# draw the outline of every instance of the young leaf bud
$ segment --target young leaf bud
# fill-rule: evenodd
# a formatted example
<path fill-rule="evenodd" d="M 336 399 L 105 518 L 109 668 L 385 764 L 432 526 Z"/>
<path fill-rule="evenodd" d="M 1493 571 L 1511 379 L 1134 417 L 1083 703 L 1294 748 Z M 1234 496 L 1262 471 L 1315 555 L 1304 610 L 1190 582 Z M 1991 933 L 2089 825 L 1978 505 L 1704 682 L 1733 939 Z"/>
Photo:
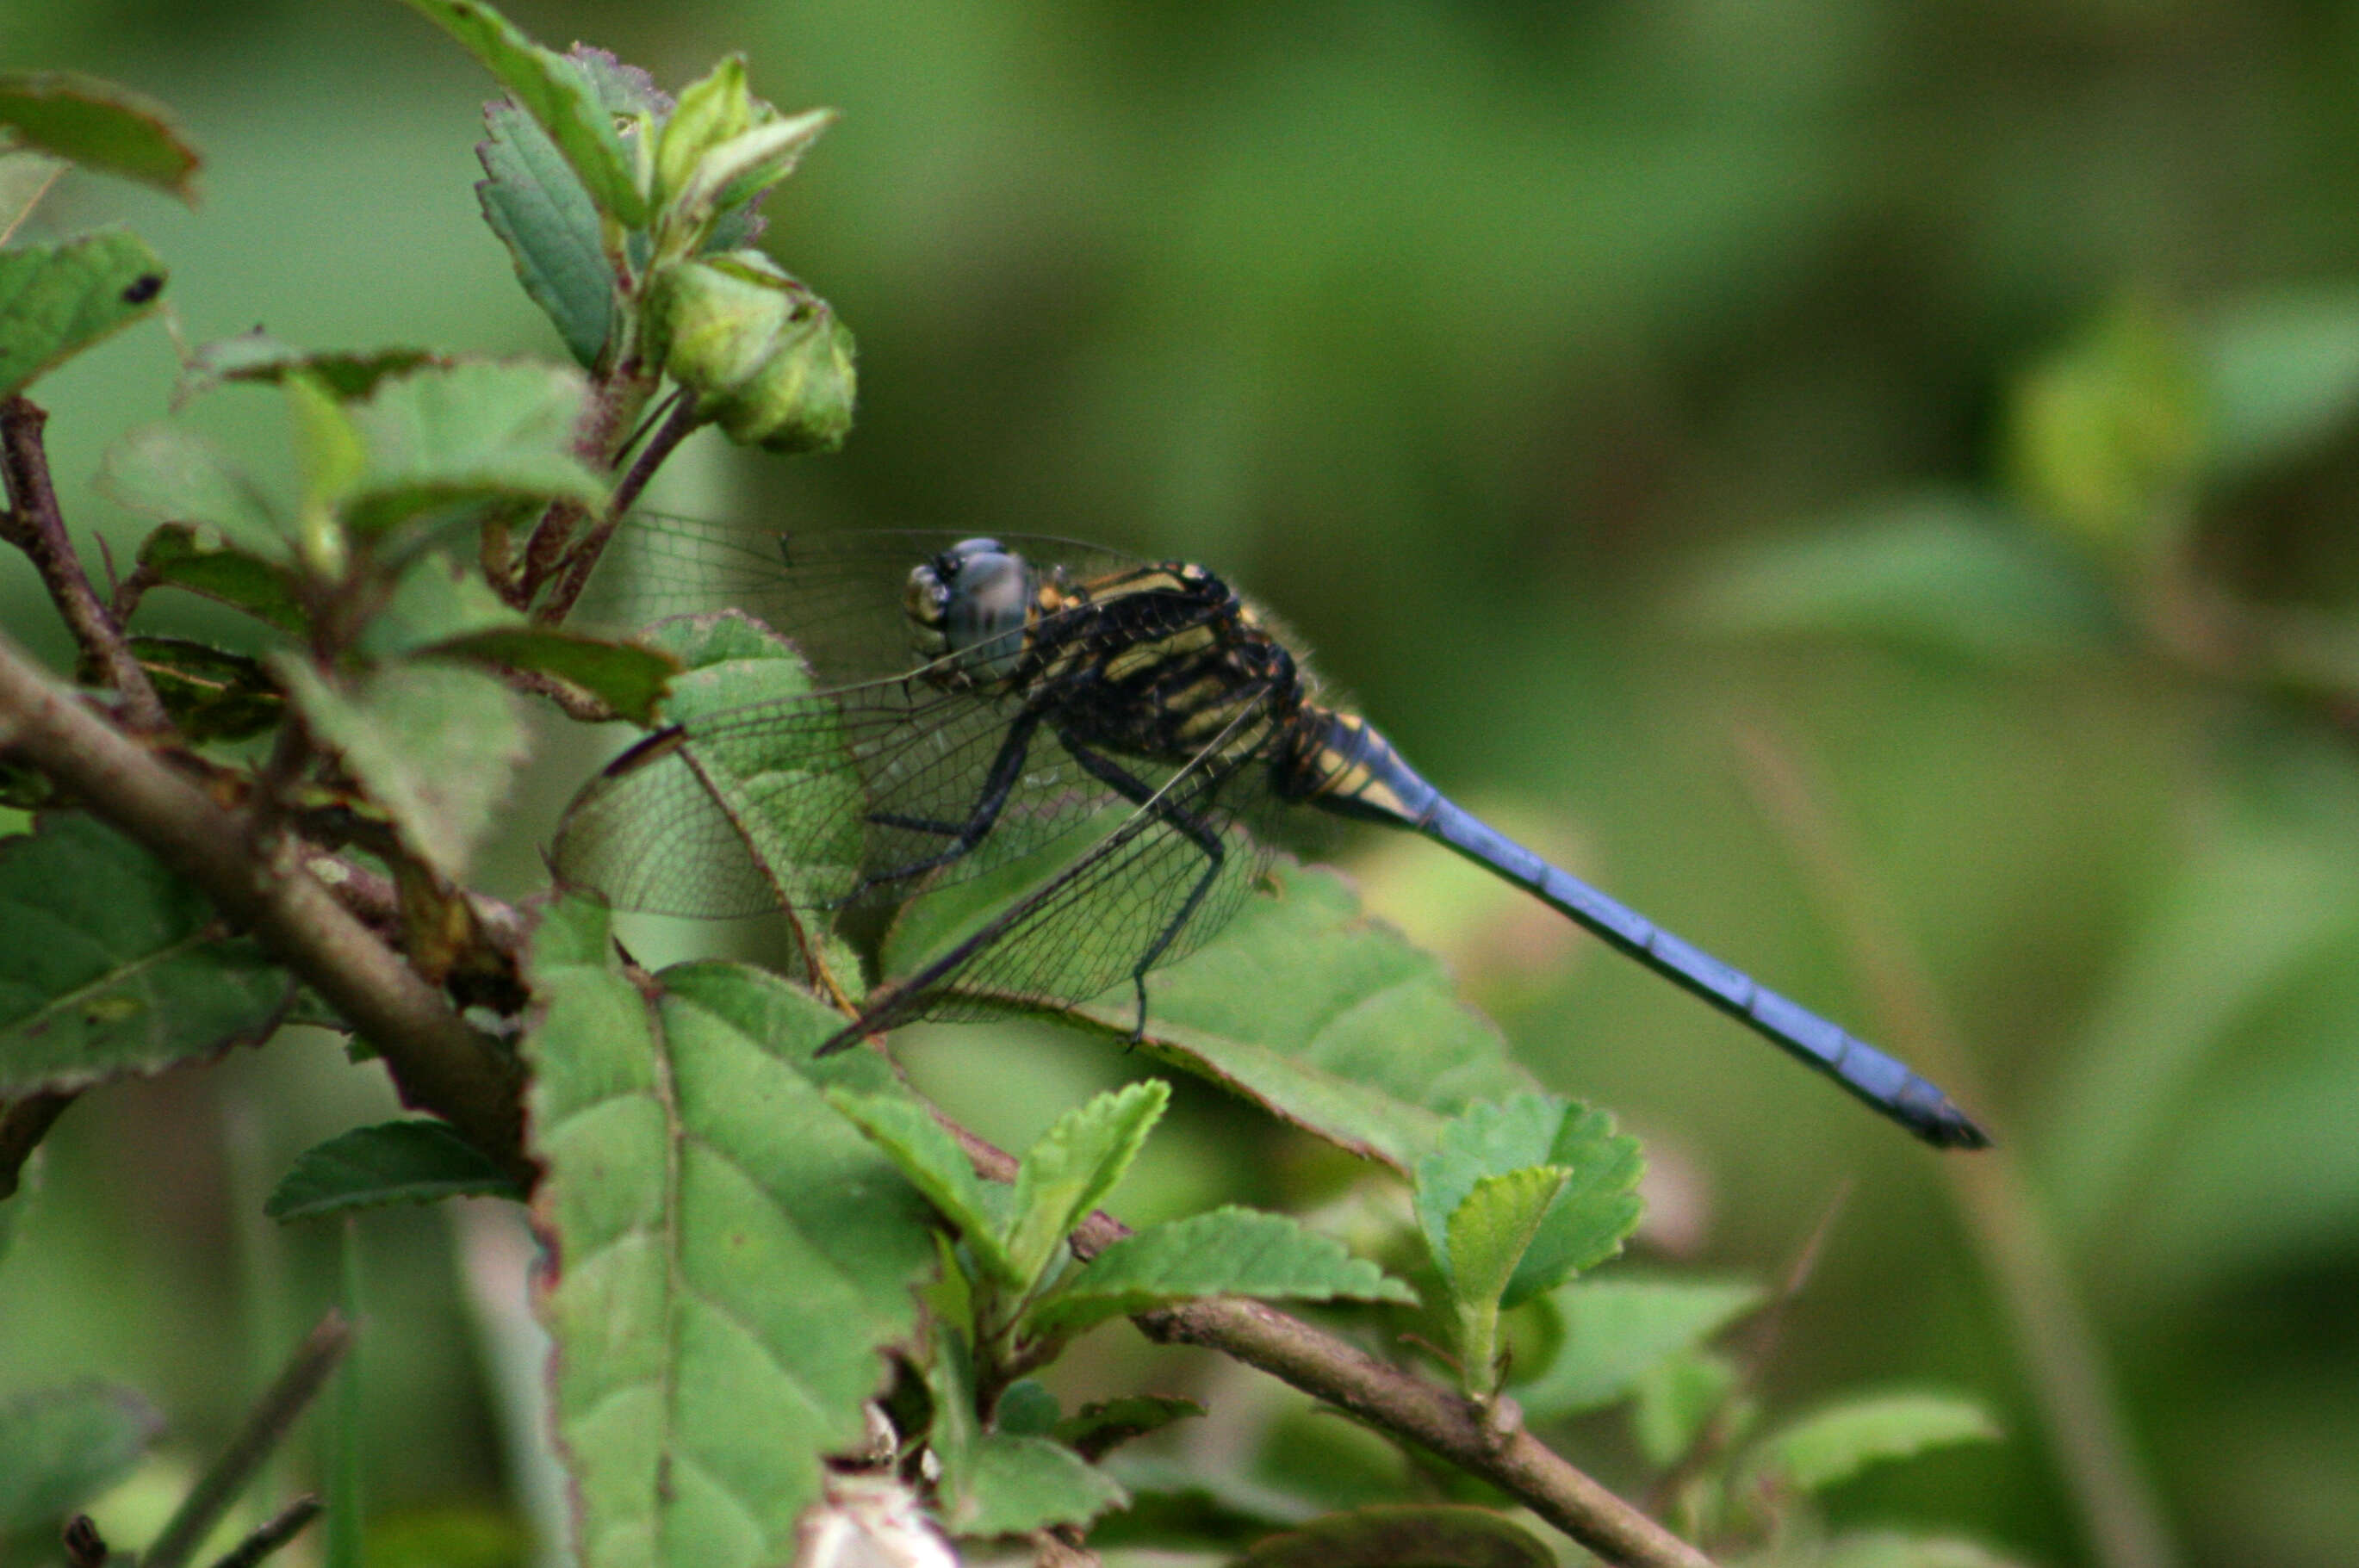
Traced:
<path fill-rule="evenodd" d="M 712 147 L 741 135 L 756 122 L 756 104 L 747 88 L 743 56 L 734 53 L 723 59 L 711 72 L 682 91 L 677 104 L 663 124 L 656 157 L 658 200 L 668 200 L 682 188 L 701 157 Z"/>
<path fill-rule="evenodd" d="M 852 427 L 856 386 L 853 337 L 822 298 L 810 298 L 810 312 L 779 340 L 777 348 L 730 406 L 718 412 L 722 425 L 733 438 L 783 454 L 839 449 Z"/>
<path fill-rule="evenodd" d="M 760 252 L 739 251 L 670 265 L 658 272 L 650 289 L 648 319 L 669 375 L 695 396 L 700 413 L 718 422 L 734 439 L 779 451 L 829 450 L 840 445 L 851 424 L 854 383 L 852 338 L 824 302 Z"/>

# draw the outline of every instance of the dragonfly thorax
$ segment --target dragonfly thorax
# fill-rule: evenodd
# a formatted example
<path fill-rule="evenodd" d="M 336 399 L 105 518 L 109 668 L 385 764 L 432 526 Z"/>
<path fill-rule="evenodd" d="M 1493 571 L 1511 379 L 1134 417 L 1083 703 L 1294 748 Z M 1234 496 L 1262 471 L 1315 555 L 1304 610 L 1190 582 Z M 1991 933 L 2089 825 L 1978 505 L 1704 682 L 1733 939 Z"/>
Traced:
<path fill-rule="evenodd" d="M 912 569 L 905 595 L 905 609 L 911 625 L 915 650 L 927 663 L 953 656 L 966 673 L 985 680 L 1005 678 L 1023 652 L 1023 636 L 1034 599 L 1034 573 L 1023 557 L 985 536 L 962 540 Z"/>

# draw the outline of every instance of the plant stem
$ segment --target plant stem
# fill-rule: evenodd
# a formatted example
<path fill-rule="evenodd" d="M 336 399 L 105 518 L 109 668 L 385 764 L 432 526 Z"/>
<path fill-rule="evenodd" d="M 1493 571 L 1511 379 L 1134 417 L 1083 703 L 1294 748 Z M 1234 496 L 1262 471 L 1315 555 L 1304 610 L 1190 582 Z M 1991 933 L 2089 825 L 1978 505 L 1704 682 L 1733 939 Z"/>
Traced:
<path fill-rule="evenodd" d="M 535 611 L 536 618 L 552 623 L 560 622 L 574 606 L 627 510 L 670 453 L 702 423 L 691 401 L 683 397 L 647 441 L 610 498 L 602 519 L 574 545 L 566 560 L 563 577 L 547 601 Z"/>
<path fill-rule="evenodd" d="M 1711 1559 L 1557 1454 L 1520 1426 L 1502 1431 L 1495 1416 L 1459 1394 L 1378 1360 L 1360 1347 L 1253 1300 L 1212 1298 L 1142 1314 L 1133 1321 L 1156 1342 L 1197 1345 L 1253 1366 L 1398 1438 L 1416 1444 L 1505 1489 L 1597 1556 L 1629 1568 L 1712 1568 Z M 993 1181 L 1013 1181 L 1016 1160 L 936 1111 L 937 1118 L 956 1137 L 979 1173 Z M 1084 1261 L 1131 1232 L 1102 1211 L 1086 1217 L 1071 1238 L 1072 1250 Z"/>
<path fill-rule="evenodd" d="M 254 1568 L 306 1528 L 322 1511 L 319 1498 L 307 1494 L 295 1499 L 245 1538 L 239 1545 L 216 1562 L 212 1568 Z"/>
<path fill-rule="evenodd" d="M 162 734 L 170 729 L 169 719 L 147 674 L 131 652 L 120 623 L 94 589 L 72 548 L 55 495 L 42 438 L 47 414 L 27 399 L 18 395 L 0 401 L 0 481 L 4 481 L 10 509 L 0 514 L 0 535 L 27 553 L 81 647 L 88 667 L 120 695 L 125 725 L 140 734 Z"/>
<path fill-rule="evenodd" d="M 585 464 L 604 472 L 617 460 L 623 439 L 659 383 L 660 374 L 642 365 L 635 350 L 626 345 L 612 370 L 595 384 L 576 425 L 571 444 L 574 454 Z M 551 506 L 527 538 L 512 602 L 519 608 L 529 607 L 569 555 L 574 527 L 582 520 L 583 512 L 576 503 L 560 502 Z M 609 515 L 619 509 L 608 506 Z"/>
<path fill-rule="evenodd" d="M 2150 1479 L 2141 1467 L 2097 1332 L 2077 1298 L 2071 1273 L 2017 1152 L 2002 1143 L 1968 1160 L 1943 1160 L 1940 1167 L 2003 1305 L 2006 1324 L 2095 1559 L 2104 1568 L 2172 1568 L 2180 1561 Z M 1883 1035 L 1971 1103 L 1986 1103 L 1963 1040 L 1893 910 L 1821 804 L 1824 793 L 1813 786 L 1790 752 L 1759 730 L 1745 726 L 1737 737 L 1755 793 L 1777 823 L 1836 923 L 1851 961 L 1868 990 Z"/>
<path fill-rule="evenodd" d="M 332 1308 L 293 1353 L 278 1377 L 259 1400 L 227 1449 L 197 1482 L 142 1561 L 143 1568 L 181 1568 L 285 1436 L 341 1360 L 351 1341 L 351 1330 L 342 1314 Z"/>
<path fill-rule="evenodd" d="M 521 1147 L 520 1070 L 498 1046 L 466 1024 L 441 995 L 303 870 L 290 840 L 261 838 L 250 816 L 225 809 L 147 748 L 127 738 L 53 683 L 4 637 L 0 637 L 0 746 L 12 747 L 86 806 L 201 887 L 233 923 L 255 934 L 379 1050 L 406 1103 L 442 1117 L 521 1181 L 535 1173 Z"/>

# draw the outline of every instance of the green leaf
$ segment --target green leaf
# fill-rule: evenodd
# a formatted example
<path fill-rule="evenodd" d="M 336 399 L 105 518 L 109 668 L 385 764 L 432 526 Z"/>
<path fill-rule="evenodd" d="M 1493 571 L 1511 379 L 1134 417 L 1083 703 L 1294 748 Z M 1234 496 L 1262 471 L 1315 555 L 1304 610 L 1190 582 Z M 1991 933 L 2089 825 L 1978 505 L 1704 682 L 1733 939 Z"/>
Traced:
<path fill-rule="evenodd" d="M 1867 1531 L 1843 1535 L 1830 1542 L 1814 1561 L 1814 1568 L 2021 1568 L 2017 1560 L 2001 1556 L 1973 1542 L 1953 1538 L 1919 1536 L 1895 1531 Z"/>
<path fill-rule="evenodd" d="M 914 1287 L 934 1263 L 930 1217 L 917 1192 L 821 1097 L 826 1080 L 885 1087 L 887 1064 L 810 1062 L 838 1016 L 774 977 L 736 965 L 705 964 L 666 973 L 647 991 L 621 970 L 605 913 L 583 899 L 560 899 L 542 920 L 528 966 L 540 1019 L 524 1040 L 534 1153 L 545 1165 L 534 1211 L 552 1259 L 538 1307 L 554 1340 L 554 1420 L 576 1512 L 573 1536 L 583 1568 L 627 1563 L 786 1562 L 795 1555 L 797 1517 L 821 1496 L 824 1456 L 861 1445 L 864 1403 L 885 1379 L 884 1351 L 913 1329 Z"/>
<path fill-rule="evenodd" d="M 1117 1184 L 1169 1103 L 1169 1085 L 1150 1078 L 1100 1096 L 1066 1112 L 1021 1158 L 1015 1184 L 1011 1219 L 1004 1238 L 1020 1294 L 1038 1281 L 1071 1232 Z"/>
<path fill-rule="evenodd" d="M 1684 1456 L 1738 1386 L 1738 1372 L 1727 1359 L 1703 1351 L 1674 1356 L 1640 1379 L 1630 1417 L 1632 1433 L 1643 1455 L 1653 1466 L 1668 1466 Z"/>
<path fill-rule="evenodd" d="M 126 1474 L 162 1429 L 162 1419 L 138 1394 L 125 1389 L 88 1383 L 26 1392 L 0 1401 L 0 1538 L 37 1530 L 54 1531 L 73 1512 Z"/>
<path fill-rule="evenodd" d="M 1494 1024 L 1462 1001 L 1443 964 L 1364 914 L 1346 880 L 1281 858 L 1266 884 L 1204 948 L 1148 978 L 1149 1013 L 1142 1052 L 1215 1082 L 1280 1118 L 1354 1152 L 1406 1172 L 1430 1144 L 1446 1117 L 1474 1102 L 1531 1087 Z M 1134 1004 L 1126 988 L 1073 1011 L 1126 1037 L 1135 1021 Z M 980 877 L 952 892 L 963 893 L 988 881 Z"/>
<path fill-rule="evenodd" d="M 380 532 L 424 510 L 475 501 L 569 501 L 594 509 L 604 502 L 609 481 L 576 457 L 571 447 L 587 386 L 577 371 L 524 362 L 463 362 L 386 378 L 366 401 L 350 406 L 350 413 L 367 447 L 367 461 L 351 496 L 351 520 L 364 532 Z"/>
<path fill-rule="evenodd" d="M 832 1031 L 814 1037 L 809 1033 L 815 1018 L 825 1015 L 840 1028 L 842 1019 L 818 1001 L 808 989 L 767 971 L 735 962 L 688 962 L 665 968 L 659 977 L 668 994 L 721 1018 L 738 1032 L 767 1042 L 823 1093 L 840 1089 L 868 1097 L 909 1095 L 891 1063 L 878 1053 L 840 1052 L 821 1059 L 812 1054 Z M 923 1215 L 926 1207 L 914 1194 L 912 1212 Z"/>
<path fill-rule="evenodd" d="M 390 816 L 407 846 L 438 871 L 457 881 L 510 786 L 511 775 L 527 755 L 527 741 L 513 695 L 498 680 L 473 670 L 408 663 L 386 667 L 348 685 L 325 680 L 307 659 L 290 655 L 275 658 L 272 667 L 317 742 L 338 756 L 369 798 Z"/>
<path fill-rule="evenodd" d="M 670 113 L 664 117 L 655 157 L 658 200 L 668 200 L 680 189 L 699 158 L 715 141 L 727 139 L 755 123 L 758 103 L 748 89 L 743 54 L 727 54 L 705 75 L 682 89 Z"/>
<path fill-rule="evenodd" d="M 1503 1515 L 1487 1509 L 1450 1505 L 1380 1505 L 1327 1515 L 1299 1528 L 1256 1541 L 1242 1559 L 1243 1568 L 1555 1568 L 1558 1558 L 1547 1543 Z"/>
<path fill-rule="evenodd" d="M 819 109 L 755 125 L 706 150 L 699 158 L 679 200 L 679 209 L 692 221 L 701 222 L 722 207 L 748 204 L 791 174 L 802 156 L 837 117 L 833 110 Z"/>
<path fill-rule="evenodd" d="M 1116 1446 L 1154 1433 L 1180 1420 L 1204 1416 L 1206 1407 L 1190 1399 L 1142 1393 L 1087 1403 L 1073 1415 L 1059 1422 L 1050 1435 L 1094 1465 Z"/>
<path fill-rule="evenodd" d="M 1523 1093 L 1495 1104 L 1476 1106 L 1445 1127 L 1432 1153 L 1418 1163 L 1415 1208 L 1433 1257 L 1455 1290 L 1450 1226 L 1459 1207 L 1483 1180 L 1535 1166 L 1560 1166 L 1570 1173 L 1505 1290 L 1500 1304 L 1509 1308 L 1616 1254 L 1643 1211 L 1636 1189 L 1645 1166 L 1637 1141 L 1616 1133 L 1611 1114 L 1554 1097 Z"/>
<path fill-rule="evenodd" d="M 450 642 L 484 633 L 522 628 L 527 622 L 523 613 L 501 600 L 478 572 L 460 565 L 440 550 L 424 550 L 402 570 L 386 601 L 366 622 L 356 641 L 357 650 L 367 658 L 388 661 L 413 655 Z"/>
<path fill-rule="evenodd" d="M 1181 1300 L 1232 1294 L 1266 1300 L 1385 1301 L 1414 1305 L 1414 1294 L 1372 1262 L 1353 1257 L 1342 1243 L 1307 1229 L 1288 1216 L 1228 1206 L 1145 1228 L 1108 1247 L 1058 1290 L 1035 1303 L 1027 1324 L 1036 1334 L 1066 1334 Z"/>
<path fill-rule="evenodd" d="M 1016 1534 L 1060 1525 L 1084 1525 L 1100 1514 L 1125 1505 L 1128 1496 L 1116 1482 L 1068 1449 L 1041 1438 L 995 1433 L 982 1434 L 973 1444 L 962 1490 L 945 1501 L 944 1523 L 961 1536 L 987 1537 Z"/>
<path fill-rule="evenodd" d="M 2326 1015 L 2327 1028 L 2302 1051 L 2278 1059 L 2238 1053 L 2230 1070 L 2201 1102 L 2201 1111 L 2140 1174 L 2152 1203 L 2122 1209 L 2102 1233 L 2109 1277 L 2154 1300 L 2180 1300 L 2201 1292 L 2216 1281 L 2299 1266 L 2349 1235 L 2359 1214 L 2359 1142 L 2350 1137 L 2349 1106 L 2359 1102 L 2359 1056 L 2343 1047 L 2359 1023 L 2346 1001 Z M 2335 961 L 2348 964 L 2347 946 Z"/>
<path fill-rule="evenodd" d="M 176 729 L 190 741 L 198 744 L 251 738 L 276 726 L 284 712 L 284 699 L 259 660 L 188 640 L 141 635 L 128 639 L 129 649 L 149 678 Z"/>
<path fill-rule="evenodd" d="M 348 569 L 351 546 L 341 511 L 354 497 L 370 462 L 367 445 L 348 405 L 337 398 L 321 380 L 306 373 L 288 376 L 280 385 L 288 411 L 298 491 L 297 546 L 307 571 L 314 578 L 339 581 Z"/>
<path fill-rule="evenodd" d="M 126 232 L 113 229 L 57 243 L 0 250 L 0 398 L 15 395 L 49 369 L 155 309 L 168 271 L 145 242 Z"/>
<path fill-rule="evenodd" d="M 615 124 L 582 61 L 538 46 L 491 6 L 477 0 L 408 0 L 413 7 L 440 26 L 473 54 L 548 134 L 600 211 L 629 228 L 642 227 L 647 220 L 646 196 L 638 185 L 634 162 L 623 146 Z"/>
<path fill-rule="evenodd" d="M 184 359 L 174 400 L 176 406 L 226 383 L 280 384 L 296 374 L 311 376 L 341 400 L 366 397 L 384 379 L 430 366 L 447 366 L 454 362 L 420 348 L 391 347 L 374 350 L 311 350 L 281 341 L 259 328 L 200 345 Z"/>
<path fill-rule="evenodd" d="M 267 1035 L 287 1003 L 292 982 L 251 938 L 224 935 L 209 901 L 130 839 L 85 815 L 42 816 L 33 833 L 0 839 L 0 926 L 11 935 L 0 946 L 0 1095 L 82 1087 L 125 1073 L 148 1073 Z"/>
<path fill-rule="evenodd" d="M 332 1213 L 399 1203 L 432 1203 L 451 1196 L 486 1195 L 522 1199 L 527 1195 L 522 1184 L 443 1122 L 427 1119 L 407 1119 L 354 1129 L 304 1152 L 265 1203 L 265 1214 L 284 1222 Z"/>
<path fill-rule="evenodd" d="M 2005 667 L 2041 665 L 2096 650 L 2122 638 L 2122 616 L 2083 566 L 2002 509 L 1966 496 L 1930 493 L 1911 498 L 1821 535 L 1758 539 L 1732 553 L 1689 599 L 1688 617 L 1710 633 L 1731 636 L 1831 636 L 1875 642 L 1915 653 Z"/>
<path fill-rule="evenodd" d="M 1501 1295 L 1573 1173 L 1560 1166 L 1533 1166 L 1480 1178 L 1450 1215 L 1441 1272 L 1450 1285 L 1453 1309 L 1453 1350 L 1467 1392 L 1483 1397 L 1495 1391 L 1499 1378 L 1498 1323 Z"/>
<path fill-rule="evenodd" d="M 1849 1400 L 1784 1427 L 1762 1440 L 1748 1455 L 1743 1468 L 1747 1490 L 1767 1486 L 1814 1494 L 1848 1480 L 1875 1465 L 1903 1460 L 1930 1449 L 1971 1442 L 1996 1442 L 2003 1433 L 1980 1402 L 1956 1396 L 1916 1393 L 1873 1396 Z"/>
<path fill-rule="evenodd" d="M 614 643 L 554 627 L 525 626 L 479 631 L 419 649 L 419 656 L 458 659 L 549 675 L 591 694 L 622 718 L 642 725 L 651 725 L 678 665 L 662 652 L 634 643 Z"/>
<path fill-rule="evenodd" d="M 179 588 L 234 607 L 281 631 L 300 636 L 308 626 L 296 578 L 284 565 L 227 542 L 213 528 L 167 523 L 151 533 L 140 546 L 137 566 L 161 585 Z"/>
<path fill-rule="evenodd" d="M 1552 1299 L 1564 1325 L 1560 1345 L 1544 1374 L 1513 1390 L 1529 1420 L 1549 1421 L 1604 1408 L 1632 1396 L 1642 1379 L 1671 1357 L 1699 1347 L 1760 1304 L 1766 1292 L 1753 1284 L 1603 1279 L 1579 1281 L 1559 1288 Z"/>
<path fill-rule="evenodd" d="M 2042 1184 L 2071 1232 L 2093 1241 L 2152 1202 L 2151 1184 L 2185 1156 L 2183 1125 L 2212 1122 L 2221 1108 L 2203 1092 L 2206 1067 L 2234 1046 L 2239 1022 L 2256 1013 L 2304 971 L 2337 960 L 2358 907 L 2359 873 L 2340 820 L 2311 825 L 2221 814 L 2203 822 L 2169 862 L 2080 1024 L 2042 1097 Z M 2248 1145 L 2239 1161 L 2257 1175 L 2264 1155 L 2286 1149 L 2282 1140 Z M 2254 1202 L 2239 1196 L 2230 1223 L 2246 1226 L 2256 1213 Z"/>
<path fill-rule="evenodd" d="M 992 1418 L 995 1430 L 1016 1435 L 1049 1437 L 1060 1422 L 1062 1411 L 1055 1395 L 1036 1379 L 1022 1378 L 1010 1384 L 1001 1394 Z"/>
<path fill-rule="evenodd" d="M 2178 529 L 2203 455 L 2206 415 L 2202 366 L 2184 322 L 2147 302 L 2133 299 L 2116 308 L 2017 381 L 2006 406 L 2002 456 L 2014 493 L 2027 510 L 2083 543 L 2117 556 L 2136 556 Z"/>
<path fill-rule="evenodd" d="M 1553 1204 L 1562 1193 L 1572 1173 L 1560 1166 L 1534 1166 L 1480 1178 L 1450 1216 L 1447 1227 L 1447 1275 L 1460 1301 L 1495 1308 Z"/>
<path fill-rule="evenodd" d="M 186 538 L 191 523 L 235 537 L 262 539 L 273 536 L 282 529 L 278 515 L 259 485 L 228 456 L 204 438 L 177 423 L 165 420 L 136 427 L 115 440 L 102 460 L 99 486 L 125 506 L 180 526 L 179 536 Z"/>
<path fill-rule="evenodd" d="M 598 366 L 611 336 L 615 315 L 614 269 L 605 254 L 598 209 L 552 139 L 530 116 L 510 104 L 494 104 L 485 113 L 489 136 L 476 149 L 487 177 L 475 187 L 485 221 L 507 249 L 526 294 L 550 318 L 571 355 L 585 370 Z"/>
<path fill-rule="evenodd" d="M 830 1103 L 869 1137 L 951 1225 L 987 1274 L 1002 1285 L 1019 1290 L 1024 1282 L 999 1234 L 1008 1206 L 1004 1187 L 995 1199 L 992 1186 L 977 1175 L 966 1152 L 927 1108 L 904 1097 L 856 1095 L 838 1089 L 830 1093 Z"/>
<path fill-rule="evenodd" d="M 677 731 L 655 737 L 582 790 L 561 823 L 550 858 L 562 882 L 598 889 L 619 907 L 666 913 L 677 897 L 679 860 L 693 856 L 699 868 L 695 913 L 743 914 L 827 906 L 852 890 L 860 875 L 864 804 L 858 784 L 840 765 L 843 740 L 832 704 L 800 708 L 797 721 L 688 736 Z M 685 671 L 672 680 L 664 705 L 667 717 L 679 722 L 754 705 L 790 703 L 814 689 L 809 669 L 792 645 L 745 616 L 733 611 L 653 627 L 643 640 L 679 659 Z"/>
<path fill-rule="evenodd" d="M 195 204 L 193 177 L 201 161 L 163 104 L 113 82 L 66 71 L 0 71 L 0 124 L 12 128 L 20 141 L 92 169 L 147 184 Z"/>
<path fill-rule="evenodd" d="M 2359 294 L 2343 287 L 2257 292 L 2227 301 L 2203 328 L 2198 341 L 2208 384 L 2211 418 L 2207 476 L 2217 484 L 2251 478 L 2319 448 L 2359 414 Z"/>

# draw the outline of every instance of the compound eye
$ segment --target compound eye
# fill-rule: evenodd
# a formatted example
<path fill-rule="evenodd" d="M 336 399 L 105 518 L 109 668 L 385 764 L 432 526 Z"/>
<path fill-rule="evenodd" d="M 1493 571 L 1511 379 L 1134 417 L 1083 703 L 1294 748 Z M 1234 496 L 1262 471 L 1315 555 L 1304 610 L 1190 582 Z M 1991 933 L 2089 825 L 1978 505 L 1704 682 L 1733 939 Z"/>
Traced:
<path fill-rule="evenodd" d="M 913 568 L 905 589 L 904 606 L 907 618 L 934 643 L 940 643 L 951 591 L 933 564 L 929 563 Z"/>
<path fill-rule="evenodd" d="M 1028 575 L 1020 557 L 994 548 L 993 552 L 968 557 L 963 561 L 947 610 L 950 642 L 954 650 L 974 649 L 1024 629 L 1029 592 Z"/>
<path fill-rule="evenodd" d="M 975 536 L 957 542 L 942 552 L 936 559 L 936 565 L 945 578 L 955 579 L 963 576 L 970 568 L 981 565 L 987 567 L 992 560 L 1010 558 L 1009 554 L 996 539 L 984 536 Z"/>

